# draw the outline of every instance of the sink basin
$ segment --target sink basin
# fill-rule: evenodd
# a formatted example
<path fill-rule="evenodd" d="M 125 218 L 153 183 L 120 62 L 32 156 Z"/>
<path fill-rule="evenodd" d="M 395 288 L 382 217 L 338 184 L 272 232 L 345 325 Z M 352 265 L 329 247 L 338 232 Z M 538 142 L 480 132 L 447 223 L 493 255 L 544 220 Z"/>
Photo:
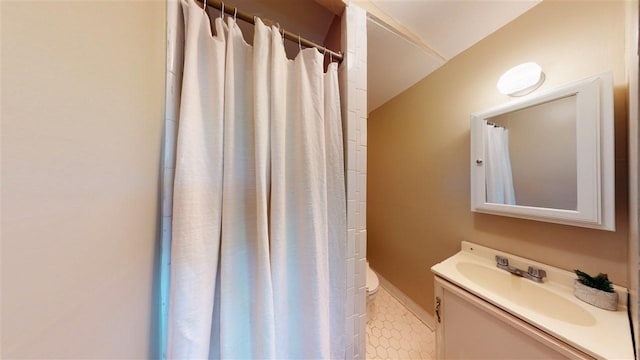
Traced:
<path fill-rule="evenodd" d="M 588 312 L 573 302 L 545 288 L 543 284 L 538 284 L 500 269 L 493 268 L 470 262 L 460 262 L 456 264 L 456 268 L 462 275 L 475 284 L 513 303 L 547 317 L 580 326 L 594 326 L 597 320 Z"/>
<path fill-rule="evenodd" d="M 528 324 L 584 353 L 584 357 L 578 354 L 576 358 L 614 359 L 634 359 L 633 343 L 626 304 L 621 301 L 616 311 L 603 310 L 580 301 L 573 295 L 574 273 L 566 270 L 515 255 L 503 252 L 462 240 L 460 252 L 431 267 L 436 279 L 442 285 L 447 282 L 453 286 L 452 290 L 459 290 L 461 295 L 475 295 L 482 305 L 493 306 L 507 312 Z M 511 265 L 524 269 L 530 266 L 546 270 L 547 275 L 542 284 L 512 274 L 496 267 L 496 255 L 508 258 Z M 626 296 L 627 289 L 616 286 L 615 291 Z"/>

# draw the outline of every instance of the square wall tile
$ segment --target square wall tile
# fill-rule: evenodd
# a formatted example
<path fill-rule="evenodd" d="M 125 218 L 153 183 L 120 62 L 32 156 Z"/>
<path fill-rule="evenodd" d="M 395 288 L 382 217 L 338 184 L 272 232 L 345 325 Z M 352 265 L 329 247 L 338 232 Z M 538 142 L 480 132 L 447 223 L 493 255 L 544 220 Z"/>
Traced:
<path fill-rule="evenodd" d="M 367 165 L 367 151 L 366 147 L 360 145 L 356 150 L 358 159 L 357 158 L 356 170 L 362 173 L 366 173 Z"/>
<path fill-rule="evenodd" d="M 346 132 L 348 141 L 353 141 L 351 142 L 357 143 L 357 138 L 356 133 L 357 127 L 354 121 L 350 126 L 347 126 L 347 130 Z M 355 119 L 357 118 L 355 110 L 350 110 L 348 113 L 348 119 Z"/>
<path fill-rule="evenodd" d="M 356 230 L 361 231 L 365 230 L 366 228 L 366 197 L 363 201 L 359 201 L 358 204 L 359 208 L 357 209 L 358 215 L 357 219 L 358 221 L 356 225 Z M 358 249 L 356 249 L 356 252 L 358 252 Z"/>
<path fill-rule="evenodd" d="M 175 172 L 175 169 L 165 168 L 163 170 L 162 193 L 162 216 L 172 216 L 173 184 Z"/>
<path fill-rule="evenodd" d="M 349 318 L 351 318 L 355 312 L 355 287 L 349 287 L 351 288 L 347 288 L 346 297 L 346 311 L 348 315 L 347 322 L 349 321 Z M 348 334 L 353 334 L 353 332 L 348 332 Z"/>
<path fill-rule="evenodd" d="M 347 203 L 347 230 L 354 229 L 355 231 L 356 223 L 356 210 L 357 204 L 356 200 L 348 200 Z"/>
<path fill-rule="evenodd" d="M 366 254 L 367 234 L 367 230 L 362 230 L 358 231 L 358 232 L 360 236 L 359 237 L 358 246 L 361 248 L 357 249 L 357 253 L 361 256 L 366 259 Z"/>
<path fill-rule="evenodd" d="M 366 289 L 363 283 L 363 287 L 357 288 L 355 295 L 355 307 L 357 316 L 361 315 L 366 313 L 366 298 L 365 300 L 366 294 Z M 364 329 L 361 330 L 364 331 Z"/>
<path fill-rule="evenodd" d="M 356 109 L 358 111 L 360 111 L 360 116 L 365 117 L 367 116 L 367 91 L 364 89 L 356 89 L 357 102 Z M 361 72 L 365 73 L 361 76 L 366 77 L 366 68 L 361 71 Z"/>
<path fill-rule="evenodd" d="M 346 271 L 347 283 L 347 288 L 349 288 L 354 287 L 355 281 L 355 266 L 355 261 L 357 261 L 353 258 L 349 259 L 347 259 Z"/>
<path fill-rule="evenodd" d="M 358 256 L 354 261 L 354 271 L 355 269 L 354 286 L 357 288 L 361 287 L 362 285 L 366 283 L 365 277 L 364 277 L 366 273 L 366 267 L 361 266 L 361 261 L 362 261 L 360 256 Z"/>
<path fill-rule="evenodd" d="M 361 192 L 365 194 L 365 197 L 360 201 L 365 201 L 366 203 L 367 184 L 367 180 L 366 173 L 360 173 L 356 176 L 358 176 L 358 188 L 360 191 Z"/>
<path fill-rule="evenodd" d="M 358 352 L 359 354 L 363 354 L 363 356 L 365 356 L 366 350 L 366 330 L 364 333 L 360 334 L 360 338 L 363 339 L 356 344 L 355 344 L 358 348 Z M 366 313 L 361 315 L 360 315 L 356 321 L 358 328 L 365 329 L 366 329 Z"/>
<path fill-rule="evenodd" d="M 355 258 L 356 238 L 355 233 L 356 235 L 356 231 L 355 228 L 352 228 L 347 230 L 347 240 L 346 253 L 345 257 L 348 259 L 351 258 Z"/>
<path fill-rule="evenodd" d="M 355 287 L 358 288 L 366 288 L 366 259 L 365 258 L 363 253 L 360 258 L 356 259 L 356 280 Z M 364 311 L 362 312 L 357 315 L 361 315 L 365 312 Z M 365 294 L 364 294 L 366 297 L 366 289 L 365 290 Z M 356 299 L 358 299 L 357 296 L 356 294 Z"/>
<path fill-rule="evenodd" d="M 345 323 L 346 329 L 346 333 L 349 334 L 353 334 L 355 330 L 355 321 L 356 317 L 352 315 L 348 317 Z"/>
<path fill-rule="evenodd" d="M 178 120 L 179 116 L 179 106 L 180 98 L 181 82 L 177 75 L 171 72 L 167 72 L 166 79 L 165 102 L 166 100 L 165 111 L 165 118 L 174 120 Z"/>
<path fill-rule="evenodd" d="M 363 104 L 362 99 L 363 93 L 366 99 L 366 91 L 358 88 L 354 89 L 354 94 L 356 98 L 355 101 L 355 106 L 356 114 L 359 116 L 364 113 L 366 113 L 366 100 Z M 356 69 L 356 76 L 362 76 L 358 74 L 361 72 L 360 69 Z M 356 81 L 356 87 L 358 83 Z"/>
<path fill-rule="evenodd" d="M 356 58 L 356 54 L 355 49 L 348 48 L 345 55 L 346 55 L 346 61 L 348 70 L 349 68 L 348 79 L 351 81 L 356 81 L 351 79 L 356 76 L 353 72 L 355 68 L 357 63 Z"/>
<path fill-rule="evenodd" d="M 176 160 L 177 129 L 177 124 L 174 120 L 166 119 L 165 122 L 164 132 L 163 155 L 163 163 L 165 168 L 174 169 Z"/>
<path fill-rule="evenodd" d="M 167 70 L 174 72 L 182 69 L 182 51 L 179 50 L 183 48 L 184 38 L 184 24 L 181 6 L 178 0 L 167 0 L 166 16 L 167 16 Z"/>
<path fill-rule="evenodd" d="M 357 92 L 359 90 L 356 88 L 357 84 L 358 83 L 354 81 L 350 81 L 349 83 L 348 81 L 348 87 L 346 91 L 346 96 L 348 109 L 349 111 L 354 113 L 355 115 L 358 108 L 357 104 L 358 98 Z M 352 125 L 357 128 L 357 124 L 353 123 L 352 124 L 348 124 L 348 125 Z"/>
<path fill-rule="evenodd" d="M 162 233 L 161 235 L 163 239 L 169 239 L 171 238 L 172 230 L 172 217 L 170 216 L 163 216 L 161 220 Z"/>
<path fill-rule="evenodd" d="M 347 198 L 350 199 L 355 199 L 356 190 L 359 184 L 358 181 L 358 177 L 355 170 L 348 170 L 347 173 L 347 190 L 346 188 L 347 194 Z"/>
<path fill-rule="evenodd" d="M 365 354 L 362 354 L 362 357 L 360 357 L 360 346 L 358 345 L 360 341 L 360 334 L 356 333 L 354 336 L 354 354 L 353 358 L 355 359 L 359 359 L 360 358 L 364 359 Z"/>
<path fill-rule="evenodd" d="M 353 359 L 354 357 L 354 348 L 353 344 L 349 346 L 348 346 L 346 350 L 346 359 Z"/>
<path fill-rule="evenodd" d="M 348 141 L 347 144 L 347 156 L 346 160 L 347 164 L 347 170 L 358 170 L 357 168 L 356 161 L 357 163 L 356 152 L 357 146 L 355 141 Z"/>
<path fill-rule="evenodd" d="M 358 129 L 359 131 L 359 135 L 358 140 L 359 138 L 359 144 L 363 146 L 367 146 L 367 118 L 365 117 L 359 117 L 360 125 Z"/>
<path fill-rule="evenodd" d="M 366 92 L 367 88 L 366 86 L 367 84 L 366 60 L 366 59 L 359 58 L 361 59 L 357 59 L 356 72 L 356 86 L 357 90 Z M 366 52 L 365 55 L 366 57 Z"/>
<path fill-rule="evenodd" d="M 343 17 L 343 49 L 346 57 L 341 68 L 345 75 L 340 79 L 342 88 L 343 103 L 348 107 L 343 110 L 346 142 L 345 157 L 347 172 L 347 218 L 348 234 L 347 255 L 354 264 L 353 276 L 349 271 L 349 284 L 355 286 L 347 288 L 347 315 L 352 317 L 352 330 L 347 333 L 354 347 L 347 348 L 346 359 L 364 359 L 366 334 L 363 321 L 366 317 L 366 296 L 365 292 L 366 274 L 366 264 L 365 260 L 366 244 L 365 220 L 366 212 L 366 145 L 366 123 L 367 112 L 366 105 L 366 12 L 352 3 L 346 7 Z"/>

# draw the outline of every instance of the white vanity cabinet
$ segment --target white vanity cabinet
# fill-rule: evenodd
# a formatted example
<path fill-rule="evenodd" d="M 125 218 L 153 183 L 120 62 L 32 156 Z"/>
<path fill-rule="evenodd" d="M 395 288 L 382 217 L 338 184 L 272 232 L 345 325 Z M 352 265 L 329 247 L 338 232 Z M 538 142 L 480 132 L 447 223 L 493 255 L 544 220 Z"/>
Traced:
<path fill-rule="evenodd" d="M 634 349 L 626 301 L 627 289 L 614 284 L 614 290 L 620 295 L 617 307 L 614 311 L 604 310 L 585 303 L 575 297 L 573 291 L 576 276 L 572 272 L 469 242 L 463 240 L 460 252 L 430 268 L 435 276 L 436 355 L 441 359 L 634 359 Z M 508 269 L 497 267 L 498 260 L 508 263 Z M 537 270 L 538 277 L 531 278 L 529 268 Z"/>
<path fill-rule="evenodd" d="M 436 312 L 436 355 L 438 359 L 594 359 L 586 354 L 534 327 L 488 302 L 445 280 L 436 275 L 435 280 Z"/>

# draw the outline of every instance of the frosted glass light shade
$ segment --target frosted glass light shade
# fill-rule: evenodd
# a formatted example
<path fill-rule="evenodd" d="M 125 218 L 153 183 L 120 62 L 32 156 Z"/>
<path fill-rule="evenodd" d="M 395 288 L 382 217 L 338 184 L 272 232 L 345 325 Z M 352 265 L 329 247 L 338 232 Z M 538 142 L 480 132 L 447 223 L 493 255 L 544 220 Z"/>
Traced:
<path fill-rule="evenodd" d="M 534 62 L 528 62 L 515 66 L 504 73 L 499 79 L 497 84 L 497 88 L 500 93 L 511 96 L 522 96 L 530 93 L 539 87 L 545 81 L 545 76 L 540 66 Z"/>

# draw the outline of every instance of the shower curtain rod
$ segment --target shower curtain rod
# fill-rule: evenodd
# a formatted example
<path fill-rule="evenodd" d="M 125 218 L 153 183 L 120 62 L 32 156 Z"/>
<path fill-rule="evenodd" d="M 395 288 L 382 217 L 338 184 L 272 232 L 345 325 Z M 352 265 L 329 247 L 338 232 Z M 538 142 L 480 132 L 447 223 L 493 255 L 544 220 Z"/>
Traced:
<path fill-rule="evenodd" d="M 341 52 L 336 52 L 322 46 L 302 37 L 299 34 L 295 34 L 281 28 L 280 31 L 284 36 L 287 39 L 294 42 L 299 42 L 301 46 L 309 47 L 313 47 L 317 49 L 323 54 L 330 55 L 333 59 L 337 59 L 340 64 L 343 60 L 343 56 Z M 255 20 L 256 16 L 246 13 L 234 7 L 225 5 L 223 1 L 210 0 L 204 1 L 198 0 L 199 3 L 204 4 L 209 7 L 211 7 L 249 23 L 255 25 Z"/>

